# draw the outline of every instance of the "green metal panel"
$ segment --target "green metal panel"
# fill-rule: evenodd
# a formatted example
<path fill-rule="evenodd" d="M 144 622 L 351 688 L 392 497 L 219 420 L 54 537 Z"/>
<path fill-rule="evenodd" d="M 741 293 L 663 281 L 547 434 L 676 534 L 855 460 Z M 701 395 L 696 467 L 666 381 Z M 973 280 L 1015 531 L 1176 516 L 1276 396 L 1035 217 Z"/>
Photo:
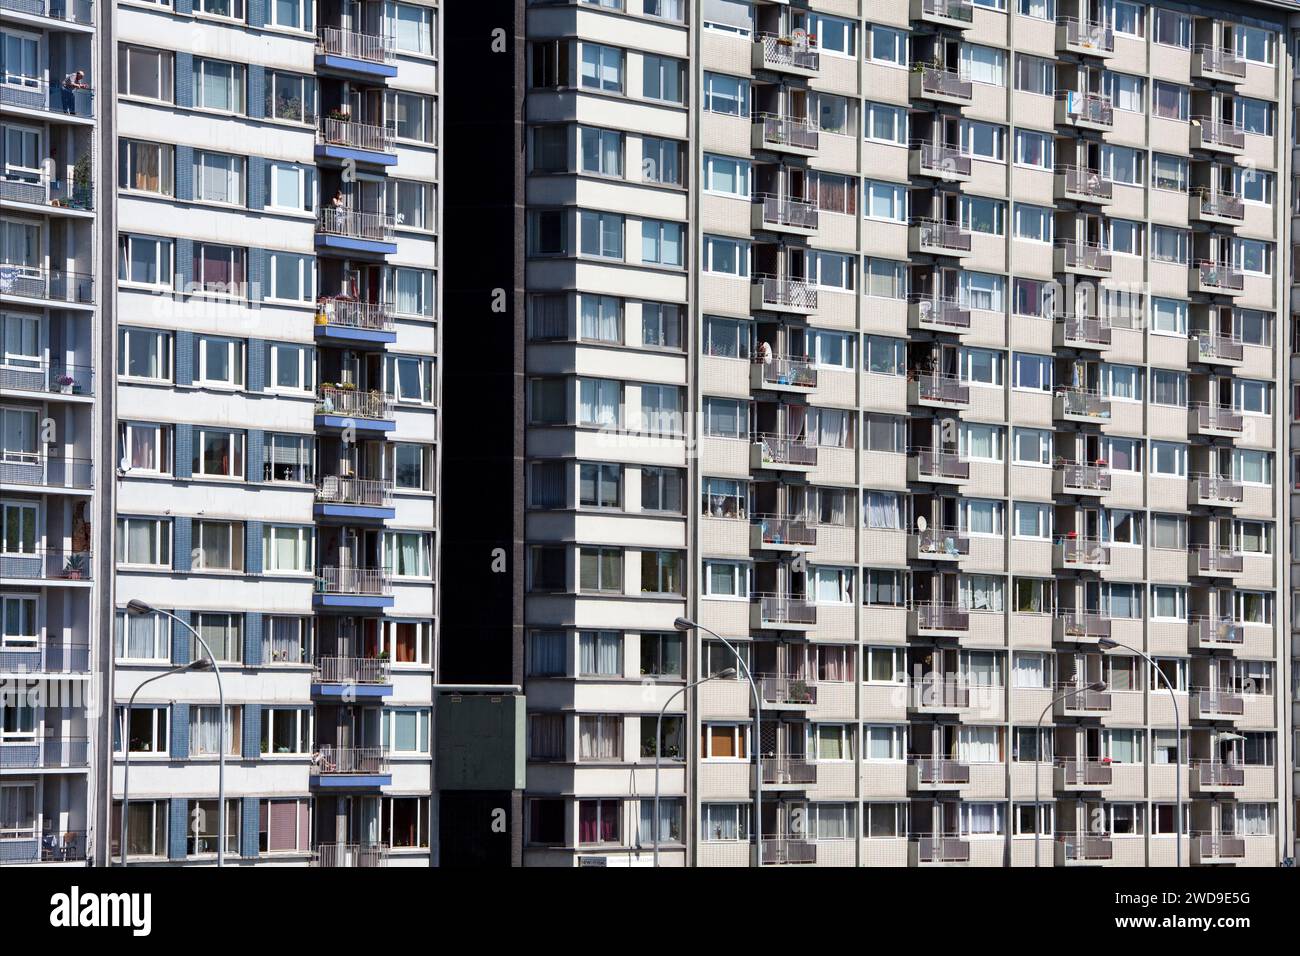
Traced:
<path fill-rule="evenodd" d="M 441 694 L 436 702 L 437 770 L 436 784 L 440 790 L 523 790 L 525 783 L 525 725 L 526 701 L 523 695 Z"/>

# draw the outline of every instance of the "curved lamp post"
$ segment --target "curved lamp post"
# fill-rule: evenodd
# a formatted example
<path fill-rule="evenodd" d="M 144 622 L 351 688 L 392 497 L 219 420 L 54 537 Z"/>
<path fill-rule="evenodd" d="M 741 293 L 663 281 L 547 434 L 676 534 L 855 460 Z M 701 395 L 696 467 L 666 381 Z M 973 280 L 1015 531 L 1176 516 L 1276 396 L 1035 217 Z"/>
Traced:
<path fill-rule="evenodd" d="M 683 632 L 698 629 L 706 633 L 726 646 L 735 656 L 738 667 L 750 685 L 753 699 L 754 711 L 750 749 L 754 756 L 755 770 L 755 794 L 753 830 L 755 834 L 756 865 L 762 866 L 762 822 L 761 818 L 762 806 L 762 774 L 760 748 L 761 710 L 761 700 L 757 687 L 750 669 L 732 643 L 712 630 L 684 617 L 678 617 L 673 622 L 674 628 Z"/>
<path fill-rule="evenodd" d="M 225 802 L 224 775 L 227 745 L 226 734 L 227 723 L 220 667 L 207 644 L 195 628 L 172 613 L 152 606 L 142 601 L 133 599 L 126 604 L 127 613 L 137 616 L 153 613 L 166 617 L 186 628 L 208 657 L 217 682 L 219 705 L 218 720 L 219 728 L 218 781 L 218 835 L 217 866 L 222 867 L 224 862 L 227 816 Z"/>
<path fill-rule="evenodd" d="M 1175 690 L 1169 679 L 1150 656 L 1139 650 L 1109 637 L 1101 637 L 1098 642 L 1103 649 L 1123 648 L 1143 658 L 1164 682 L 1169 692 L 1173 708 L 1176 734 L 1175 795 L 1176 803 L 1175 839 L 1176 853 L 1176 866 L 1182 868 L 1182 844 L 1184 824 L 1181 787 L 1182 757 L 1181 724 Z"/>
<path fill-rule="evenodd" d="M 187 664 L 178 666 L 148 678 L 139 684 L 132 693 L 126 706 L 121 733 L 122 737 L 124 758 L 123 794 L 119 828 L 120 856 L 119 865 L 124 867 L 128 865 L 127 853 L 128 839 L 129 780 L 131 748 L 129 735 L 132 711 L 137 694 L 148 684 L 171 675 L 194 671 L 207 670 L 210 666 L 210 661 L 200 658 Z"/>
<path fill-rule="evenodd" d="M 1056 703 L 1073 695 L 1086 691 L 1100 692 L 1106 690 L 1106 684 L 1101 681 L 1097 681 L 1084 687 L 1074 688 L 1052 699 L 1043 710 L 1037 723 L 1036 734 L 1036 764 L 1042 762 L 1042 740 L 1041 733 L 1043 721 L 1048 711 L 1052 709 Z M 1038 867 L 1040 856 L 1039 851 L 1042 822 L 1040 794 L 1041 788 L 1041 775 L 1036 765 L 1035 770 L 1035 812 L 1037 816 L 1035 823 L 1034 856 L 1034 867 Z"/>
<path fill-rule="evenodd" d="M 653 867 L 659 867 L 660 831 L 660 774 L 662 739 L 662 723 L 667 708 L 679 695 L 710 680 L 731 678 L 737 674 L 735 668 L 728 668 L 687 684 L 677 689 L 667 700 L 659 712 L 656 728 L 655 765 L 654 777 L 655 785 L 653 827 Z"/>

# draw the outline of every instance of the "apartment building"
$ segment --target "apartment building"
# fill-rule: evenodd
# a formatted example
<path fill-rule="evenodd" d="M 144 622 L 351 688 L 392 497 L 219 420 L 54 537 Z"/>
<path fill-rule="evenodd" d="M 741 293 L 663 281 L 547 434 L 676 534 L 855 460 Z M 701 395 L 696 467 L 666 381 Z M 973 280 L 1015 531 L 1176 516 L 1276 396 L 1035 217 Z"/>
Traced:
<path fill-rule="evenodd" d="M 95 89 L 102 70 L 97 33 L 101 11 L 86 1 L 6 0 L 0 4 L 0 34 L 4 79 L 0 87 L 0 132 L 4 163 L 0 175 L 0 864 L 84 864 L 98 801 L 89 770 L 98 739 L 91 675 L 102 667 L 96 622 L 101 595 L 94 588 L 106 573 L 101 501 L 103 473 L 94 453 L 100 430 L 102 278 L 98 264 L 102 251 L 97 223 L 105 195 L 98 168 L 103 101 Z"/>
<path fill-rule="evenodd" d="M 431 720 L 437 640 L 437 478 L 439 466 L 439 11 L 436 3 L 230 0 L 116 4 L 115 139 L 116 250 L 116 517 L 111 856 L 119 860 L 124 756 L 131 761 L 127 856 L 132 863 L 211 864 L 224 815 L 226 862 L 329 866 L 429 865 L 435 854 Z M 225 710 L 212 671 L 167 672 L 200 656 L 191 628 L 222 666 Z M 225 806 L 218 806 L 218 759 L 225 725 Z M 133 599 L 157 612 L 129 614 Z M 138 691 L 128 723 L 123 706 Z"/>
<path fill-rule="evenodd" d="M 529 714 L 523 857 L 526 865 L 652 865 L 784 865 L 1273 865 L 1292 852 L 1283 463 L 1287 433 L 1279 408 L 1288 297 L 1288 219 L 1278 189 L 1291 179 L 1289 4 L 1062 0 L 588 0 L 526 4 L 525 680 Z"/>

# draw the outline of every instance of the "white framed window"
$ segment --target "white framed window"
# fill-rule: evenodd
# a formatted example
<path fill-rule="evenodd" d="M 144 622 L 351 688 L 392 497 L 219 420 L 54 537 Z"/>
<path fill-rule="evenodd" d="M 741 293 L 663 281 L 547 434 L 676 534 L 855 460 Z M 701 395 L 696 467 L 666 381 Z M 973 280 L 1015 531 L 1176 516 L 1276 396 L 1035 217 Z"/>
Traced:
<path fill-rule="evenodd" d="M 120 422 L 119 427 L 119 466 L 124 471 L 136 474 L 171 475 L 173 470 L 172 438 L 173 426 L 156 423 L 134 422 Z"/>
<path fill-rule="evenodd" d="M 240 481 L 244 476 L 244 433 L 220 428 L 195 428 L 194 433 L 194 455 L 189 465 L 195 477 L 212 478 L 232 478 Z"/>
<path fill-rule="evenodd" d="M 1006 87 L 1006 52 L 998 48 L 962 43 L 960 57 L 961 66 L 972 82 L 990 85 Z"/>
<path fill-rule="evenodd" d="M 1169 477 L 1186 477 L 1187 448 L 1185 444 L 1175 442 L 1153 441 L 1150 444 L 1150 472 L 1154 475 L 1161 475 Z"/>
<path fill-rule="evenodd" d="M 970 120 L 962 120 L 960 134 L 963 151 L 976 158 L 999 162 L 1004 162 L 1005 156 L 1006 128 L 1000 125 Z"/>
<path fill-rule="evenodd" d="M 702 268 L 705 273 L 745 278 L 749 276 L 749 253 L 750 247 L 747 241 L 706 234 L 703 238 L 703 259 Z"/>
<path fill-rule="evenodd" d="M 988 536 L 1001 537 L 1004 533 L 1004 503 L 998 500 L 988 499 L 967 498 L 960 500 L 958 508 L 959 518 L 959 531 L 975 536 Z"/>
<path fill-rule="evenodd" d="M 193 199 L 198 201 L 241 206 L 245 203 L 245 159 L 241 156 L 197 149 L 194 154 L 193 179 Z"/>
<path fill-rule="evenodd" d="M 428 578 L 431 574 L 430 537 L 426 532 L 402 531 L 385 531 L 383 541 L 385 570 L 394 577 Z"/>
<path fill-rule="evenodd" d="M 164 615 L 154 612 L 138 615 L 131 614 L 124 609 L 116 609 L 115 614 L 115 657 L 122 660 L 141 661 L 169 661 L 171 657 L 171 636 L 172 622 Z"/>
<path fill-rule="evenodd" d="M 751 191 L 750 183 L 751 163 L 747 160 L 706 153 L 703 159 L 703 178 L 702 189 L 711 193 L 749 199 Z"/>
<path fill-rule="evenodd" d="M 270 357 L 269 380 L 271 390 L 293 394 L 311 394 L 314 390 L 314 380 L 315 352 L 311 347 L 287 343 L 271 343 L 269 347 Z"/>
<path fill-rule="evenodd" d="M 429 754 L 429 713 L 428 709 L 410 708 L 391 708 L 384 711 L 382 717 L 381 738 L 392 754 Z"/>
<path fill-rule="evenodd" d="M 1052 461 L 1052 431 L 1017 427 L 1013 433 L 1013 461 L 1018 464 L 1049 466 Z"/>
<path fill-rule="evenodd" d="M 279 615 L 269 615 L 264 618 L 262 649 L 264 665 L 309 665 L 313 658 L 313 619 L 308 617 Z"/>
<path fill-rule="evenodd" d="M 388 0 L 384 5 L 385 34 L 393 38 L 394 49 L 402 52 L 432 57 L 436 52 L 437 12 L 431 7 Z"/>
<path fill-rule="evenodd" d="M 864 138 L 870 141 L 906 145 L 908 141 L 908 121 L 906 108 L 867 101 L 864 105 Z"/>
<path fill-rule="evenodd" d="M 386 357 L 385 370 L 385 392 L 397 402 L 405 404 L 428 404 L 432 402 L 435 388 L 435 368 L 433 359 L 421 356 L 391 354 Z"/>
<path fill-rule="evenodd" d="M 169 144 L 154 143 L 137 140 L 123 139 L 119 143 L 119 187 L 124 190 L 162 196 L 174 196 L 174 147 Z"/>
<path fill-rule="evenodd" d="M 173 240 L 156 237 L 122 234 L 119 241 L 119 262 L 118 279 L 125 284 L 142 285 L 154 287 L 171 287 L 173 280 Z"/>
<path fill-rule="evenodd" d="M 119 48 L 118 75 L 118 89 L 121 94 L 131 97 L 170 103 L 174 100 L 173 65 L 174 54 L 170 52 L 125 44 L 121 44 Z"/>
<path fill-rule="evenodd" d="M 1002 447 L 1003 433 L 1001 426 L 969 422 L 964 422 L 960 424 L 959 436 L 959 453 L 964 459 L 1000 463 L 1003 459 L 1003 451 Z"/>
<path fill-rule="evenodd" d="M 116 558 L 117 564 L 146 567 L 171 567 L 171 521 L 167 519 L 138 517 L 119 517 L 117 523 Z"/>
<path fill-rule="evenodd" d="M 704 110 L 725 115 L 748 117 L 750 113 L 750 80 L 738 77 L 706 71 L 703 75 L 702 97 Z"/>
<path fill-rule="evenodd" d="M 194 80 L 193 95 L 195 108 L 214 110 L 229 113 L 245 113 L 245 67 L 241 64 L 196 57 L 194 61 Z"/>
<path fill-rule="evenodd" d="M 394 311 L 400 314 L 427 317 L 433 315 L 435 298 L 434 276 L 431 270 L 407 267 L 393 266 L 385 274 L 385 289 L 387 301 L 393 303 Z"/>
<path fill-rule="evenodd" d="M 624 89 L 624 52 L 618 48 L 591 42 L 581 42 L 580 47 L 580 58 L 579 81 L 581 87 L 612 93 L 622 93 Z"/>
<path fill-rule="evenodd" d="M 864 180 L 864 217 L 901 223 L 907 221 L 907 193 L 904 185 L 871 180 Z"/>
<path fill-rule="evenodd" d="M 646 98 L 663 102 L 679 104 L 683 102 L 683 83 L 685 72 L 683 61 L 676 58 L 642 53 L 643 73 L 642 95 Z"/>
<path fill-rule="evenodd" d="M 309 708 L 268 707 L 262 710 L 260 738 L 260 753 L 264 756 L 298 756 L 313 753 L 313 711 Z"/>
<path fill-rule="evenodd" d="M 244 524 L 238 521 L 198 520 L 193 523 L 192 533 L 194 545 L 193 566 L 195 571 L 212 572 L 242 572 L 244 565 Z M 233 627 L 242 624 L 242 615 L 219 615 L 223 620 L 223 626 L 233 620 Z M 205 618 L 213 617 L 209 615 L 199 615 Z M 229 659 L 240 660 L 239 656 Z"/>
<path fill-rule="evenodd" d="M 431 663 L 431 641 L 432 627 L 430 621 L 385 619 L 381 622 L 380 639 L 380 652 L 389 654 L 389 659 L 395 664 L 405 664 L 424 667 Z"/>
<path fill-rule="evenodd" d="M 398 140 L 423 145 L 434 144 L 437 124 L 436 109 L 433 100 L 427 96 L 388 89 L 385 96 L 385 119 L 394 131 Z"/>
<path fill-rule="evenodd" d="M 959 357 L 959 368 L 960 380 L 969 384 L 996 387 L 1001 387 L 1003 383 L 1003 365 L 1004 357 L 1002 353 L 994 350 L 969 347 L 961 349 Z"/>
<path fill-rule="evenodd" d="M 35 646 L 40 634 L 38 596 L 34 594 L 13 593 L 0 595 L 0 647 L 9 648 Z"/>
<path fill-rule="evenodd" d="M 747 563 L 731 561 L 705 561 L 703 570 L 704 582 L 704 596 L 713 599 L 731 599 L 748 600 L 750 584 L 750 567 Z"/>
<path fill-rule="evenodd" d="M 189 732 L 189 756 L 215 756 L 223 751 L 223 745 L 220 706 L 191 706 Z M 242 748 L 241 730 L 242 726 L 242 708 L 234 705 L 226 705 L 225 710 L 224 752 L 228 756 L 238 755 Z M 221 659 L 218 650 L 213 646 L 213 653 Z M 215 831 L 215 820 L 212 827 Z"/>
<path fill-rule="evenodd" d="M 1050 539 L 1052 532 L 1052 520 L 1051 505 L 1019 501 L 1013 505 L 1013 533 L 1016 538 Z"/>
<path fill-rule="evenodd" d="M 308 187 L 309 178 L 306 166 L 272 160 L 269 165 L 269 204 L 271 208 L 305 212 L 311 212 L 314 207 L 312 192 Z"/>
<path fill-rule="evenodd" d="M 266 525 L 263 529 L 263 572 L 270 574 L 299 573 L 311 573 L 314 569 L 314 534 L 311 526 L 279 525 Z"/>
<path fill-rule="evenodd" d="M 169 750 L 168 725 L 168 707 L 137 704 L 131 708 L 129 721 L 127 715 L 127 707 L 117 706 L 114 730 L 114 754 L 122 754 L 128 750 L 133 754 L 167 754 Z"/>
<path fill-rule="evenodd" d="M 1017 129 L 1015 135 L 1015 147 L 1014 162 L 1018 165 L 1034 168 L 1052 170 L 1054 161 L 1054 141 L 1051 134 L 1025 129 Z"/>
<path fill-rule="evenodd" d="M 870 47 L 869 58 L 874 62 L 903 67 L 908 66 L 908 35 L 906 31 L 873 24 L 868 27 L 870 34 Z"/>

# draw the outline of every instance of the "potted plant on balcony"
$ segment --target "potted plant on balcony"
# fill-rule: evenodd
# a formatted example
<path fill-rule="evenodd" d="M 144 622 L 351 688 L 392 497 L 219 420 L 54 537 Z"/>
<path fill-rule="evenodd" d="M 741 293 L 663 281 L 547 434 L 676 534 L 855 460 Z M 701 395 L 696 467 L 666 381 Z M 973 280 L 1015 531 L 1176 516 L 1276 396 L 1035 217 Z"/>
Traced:
<path fill-rule="evenodd" d="M 62 394 L 72 394 L 74 382 L 73 378 L 65 373 L 56 377 L 55 382 Z"/>
<path fill-rule="evenodd" d="M 64 577 L 70 580 L 78 580 L 82 579 L 85 566 L 85 559 L 84 555 L 78 553 L 74 553 L 67 558 L 63 571 Z"/>

